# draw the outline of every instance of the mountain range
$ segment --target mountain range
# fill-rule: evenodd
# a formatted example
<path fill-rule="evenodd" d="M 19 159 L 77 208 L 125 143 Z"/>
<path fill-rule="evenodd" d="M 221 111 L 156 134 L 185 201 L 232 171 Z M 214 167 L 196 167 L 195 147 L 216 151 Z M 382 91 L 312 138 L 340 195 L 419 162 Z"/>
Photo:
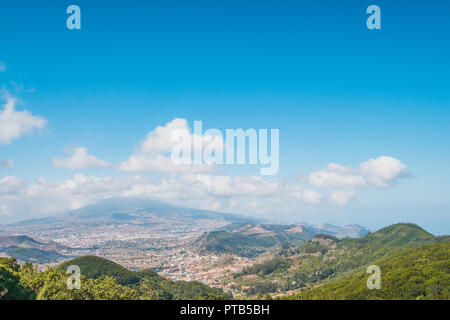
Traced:
<path fill-rule="evenodd" d="M 262 219 L 241 215 L 177 206 L 154 200 L 125 198 L 111 198 L 75 210 L 71 210 L 52 217 L 27 220 L 4 226 L 0 226 L 0 234 L 19 235 L 27 234 L 50 239 L 65 239 L 69 235 L 75 234 L 82 239 L 113 228 L 117 234 L 128 235 L 132 232 L 139 234 L 171 233 L 180 234 L 199 234 L 206 232 L 195 241 L 194 247 L 205 253 L 233 253 L 241 256 L 254 257 L 286 242 L 297 244 L 311 238 L 317 233 L 325 233 L 340 237 L 357 237 L 367 234 L 369 230 L 357 225 L 339 227 L 327 224 L 315 226 L 304 223 L 293 225 L 274 224 Z M 74 255 L 70 247 L 59 245 L 55 242 L 39 240 L 24 236 L 0 238 L 0 252 L 15 257 L 25 262 L 44 263 L 56 262 Z M 67 245 L 71 246 L 68 240 Z"/>
<path fill-rule="evenodd" d="M 171 281 L 160 276 L 151 270 L 131 271 L 109 260 L 93 256 L 85 256 L 64 262 L 56 267 L 39 272 L 28 265 L 19 266 L 14 259 L 0 258 L 0 287 L 8 289 L 2 292 L 4 299 L 156 299 L 164 300 L 179 299 L 230 299 L 232 293 L 234 298 L 252 298 L 265 295 L 264 299 L 290 299 L 295 300 L 324 299 L 356 299 L 360 300 L 373 299 L 450 299 L 450 236 L 437 237 L 416 225 L 407 223 L 401 223 L 386 227 L 358 238 L 346 238 L 340 239 L 330 234 L 320 233 L 296 246 L 291 244 L 283 246 L 264 261 L 250 266 L 222 281 L 227 284 L 226 292 L 197 282 Z M 66 286 L 67 275 L 65 271 L 69 265 L 78 265 L 81 270 L 84 291 L 68 290 Z M 377 265 L 381 271 L 381 290 L 371 290 L 366 285 L 369 275 L 366 271 L 368 265 Z M 8 239 L 2 237 L 5 244 L 20 243 L 30 246 L 40 246 L 40 242 L 24 237 Z M 241 225 L 241 233 L 247 233 L 254 228 L 247 225 Z M 287 233 L 289 229 L 283 228 L 283 232 Z"/>
<path fill-rule="evenodd" d="M 437 237 L 416 225 L 407 223 L 400 223 L 383 228 L 377 231 L 358 238 L 346 238 L 342 239 L 326 234 L 319 234 L 297 246 L 285 246 L 261 263 L 255 264 L 235 274 L 232 279 L 225 279 L 230 283 L 230 287 L 237 293 L 247 296 L 253 296 L 259 293 L 263 294 L 270 293 L 275 295 L 296 292 L 300 292 L 297 298 L 303 298 L 302 293 L 321 285 L 333 282 L 358 273 L 359 280 L 366 267 L 381 261 L 388 266 L 391 262 L 384 260 L 408 250 L 412 250 L 423 245 L 437 243 L 446 243 L 450 240 L 448 236 Z M 448 250 L 445 258 L 447 267 L 445 272 L 450 273 Z M 362 289 L 365 285 L 365 281 L 358 284 Z M 333 297 L 343 297 L 344 293 L 342 292 Z M 305 297 L 314 297 L 313 296 L 305 293 Z M 326 297 L 318 293 L 317 297 Z M 414 263 L 421 264 L 420 259 Z M 390 297 L 396 296 L 391 292 Z M 408 278 L 401 281 L 409 281 Z M 327 290 L 327 294 L 333 295 Z M 388 294 L 383 297 L 388 298 Z"/>
<path fill-rule="evenodd" d="M 0 250 L 6 248 L 15 246 L 23 248 L 31 248 L 45 250 L 67 250 L 71 249 L 54 241 L 44 240 L 40 240 L 42 239 L 37 240 L 24 235 L 19 236 L 0 236 Z"/>
<path fill-rule="evenodd" d="M 354 225 L 339 227 L 328 224 L 317 226 L 306 224 L 283 225 L 279 224 L 258 224 L 247 222 L 249 223 L 233 223 L 210 232 L 206 232 L 195 241 L 193 246 L 204 253 L 214 253 L 218 254 L 225 253 L 230 253 L 246 257 L 254 257 L 265 252 L 270 248 L 274 248 L 283 244 L 297 245 L 306 240 L 313 238 L 316 234 L 321 233 L 335 236 L 339 238 L 350 237 L 359 237 L 368 234 L 370 231 L 358 225 Z"/>
<path fill-rule="evenodd" d="M 20 226 L 46 224 L 88 224 L 114 224 L 127 223 L 139 225 L 151 225 L 154 223 L 164 223 L 165 221 L 194 222 L 198 220 L 212 220 L 223 221 L 228 223 L 239 222 L 261 222 L 264 220 L 247 216 L 185 207 L 170 204 L 154 200 L 144 199 L 122 198 L 112 198 L 103 200 L 91 205 L 85 206 L 75 210 L 70 210 L 66 212 L 52 217 L 26 220 L 11 224 L 11 226 Z"/>

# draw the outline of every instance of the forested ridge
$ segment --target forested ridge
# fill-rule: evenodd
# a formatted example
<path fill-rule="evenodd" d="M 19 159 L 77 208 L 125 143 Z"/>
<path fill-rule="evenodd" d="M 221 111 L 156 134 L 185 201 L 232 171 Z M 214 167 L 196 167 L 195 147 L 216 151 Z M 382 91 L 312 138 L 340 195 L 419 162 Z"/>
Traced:
<path fill-rule="evenodd" d="M 172 281 L 162 277 L 150 270 L 136 272 L 128 270 L 109 260 L 93 256 L 85 256 L 65 262 L 56 267 L 48 268 L 43 271 L 38 271 L 37 266 L 30 263 L 18 264 L 16 258 L 0 258 L 0 299 L 19 300 L 152 300 L 211 299 L 225 299 L 231 297 L 218 288 L 212 288 L 202 283 L 196 282 Z M 67 280 L 71 275 L 65 271 L 69 265 L 78 265 L 81 270 L 81 289 L 68 289 Z"/>
<path fill-rule="evenodd" d="M 280 250 L 266 260 L 248 267 L 224 281 L 232 281 L 235 291 L 245 292 L 245 296 L 239 295 L 233 298 L 257 298 L 264 296 L 268 299 L 394 299 L 450 299 L 450 236 L 436 237 L 414 224 L 401 223 L 384 228 L 360 238 L 349 238 L 341 239 L 325 234 L 317 234 L 311 239 L 297 246 L 285 242 Z M 198 282 L 172 281 L 160 276 L 152 270 L 132 271 L 104 258 L 92 256 L 84 256 L 64 262 L 57 266 L 38 271 L 37 266 L 30 263 L 19 264 L 15 258 L 0 258 L 0 299 L 79 300 L 138 300 L 223 299 L 232 299 L 232 295 Z M 381 290 L 368 290 L 366 268 L 370 265 L 378 265 L 381 271 Z M 66 271 L 70 265 L 79 265 L 81 273 L 81 290 L 71 290 L 67 288 L 67 280 L 70 275 Z"/>
<path fill-rule="evenodd" d="M 366 281 L 369 275 L 363 271 L 334 282 L 329 283 L 313 289 L 303 291 L 289 298 L 293 299 L 306 300 L 317 299 L 322 300 L 326 299 L 341 300 L 367 300 L 384 299 L 419 300 L 424 299 L 441 300 L 450 300 L 450 242 L 423 245 L 417 248 L 404 249 L 391 256 L 379 260 L 374 263 L 381 269 L 381 289 L 367 289 Z"/>
<path fill-rule="evenodd" d="M 385 259 L 393 258 L 405 250 L 418 250 L 422 245 L 440 243 L 444 246 L 450 240 L 448 236 L 437 237 L 416 225 L 407 223 L 401 223 L 386 227 L 360 238 L 351 238 L 339 239 L 329 235 L 318 234 L 298 246 L 293 246 L 286 243 L 280 251 L 261 263 L 255 264 L 234 275 L 233 282 L 233 287 L 237 292 L 241 292 L 248 298 L 266 295 L 282 298 L 297 292 L 308 292 L 312 289 L 335 283 L 350 276 L 356 274 L 370 276 L 364 272 L 368 266 L 383 261 L 388 265 Z M 396 280 L 396 284 L 401 282 L 407 285 L 408 279 L 403 277 Z M 397 295 L 385 295 L 385 299 L 396 299 Z M 365 281 L 362 277 L 359 284 L 363 287 L 367 286 Z M 418 280 L 427 282 L 427 274 Z M 411 268 L 419 270 L 420 266 L 412 264 Z M 313 297 L 305 294 L 301 297 Z M 329 295 L 320 297 L 324 298 L 333 296 Z M 441 279 L 443 274 L 438 275 Z"/>

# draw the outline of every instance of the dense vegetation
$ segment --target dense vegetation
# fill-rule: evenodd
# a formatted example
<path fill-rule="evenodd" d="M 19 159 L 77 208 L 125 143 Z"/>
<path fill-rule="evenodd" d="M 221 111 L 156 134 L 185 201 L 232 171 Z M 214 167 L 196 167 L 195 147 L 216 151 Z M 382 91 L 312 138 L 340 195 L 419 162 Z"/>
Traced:
<path fill-rule="evenodd" d="M 297 244 L 307 239 L 311 238 L 314 234 L 305 228 L 302 232 L 289 232 L 295 227 L 291 225 L 261 225 L 249 223 L 236 223 L 226 226 L 219 230 L 205 233 L 195 241 L 194 246 L 204 252 L 220 254 L 225 253 L 230 253 L 241 256 L 251 258 L 265 252 L 270 248 L 280 246 L 284 243 L 289 242 Z"/>
<path fill-rule="evenodd" d="M 219 289 L 209 287 L 199 282 L 170 281 L 149 270 L 137 272 L 130 271 L 111 261 L 99 257 L 87 256 L 68 261 L 55 268 L 49 268 L 44 271 L 38 272 L 37 267 L 28 262 L 20 266 L 15 258 L 0 258 L 0 299 L 28 299 L 51 300 L 128 300 L 139 299 L 143 300 L 202 299 L 223 299 L 231 298 Z M 67 281 L 70 275 L 64 270 L 71 265 L 78 265 L 81 270 L 81 289 L 68 290 Z"/>
<path fill-rule="evenodd" d="M 293 299 L 359 299 L 441 299 L 450 300 L 450 242 L 426 244 L 417 248 L 406 248 L 388 257 L 379 260 L 373 263 L 381 268 L 381 281 L 382 283 L 380 291 L 375 289 L 370 290 L 367 288 L 366 281 L 369 275 L 366 272 L 362 271 L 338 281 L 332 282 L 310 290 L 306 290 L 291 297 Z"/>
<path fill-rule="evenodd" d="M 29 289 L 24 287 L 21 282 L 21 279 L 18 273 L 20 269 L 16 263 L 15 265 L 16 260 L 12 259 L 0 258 L 0 299 L 13 300 L 26 300 L 33 299 L 35 296 L 33 292 Z"/>
<path fill-rule="evenodd" d="M 263 262 L 258 264 L 255 264 L 249 267 L 245 268 L 239 273 L 234 276 L 240 276 L 252 274 L 263 275 L 274 273 L 281 270 L 286 270 L 290 266 L 291 262 L 290 260 L 285 258 L 279 257 L 274 257 L 274 258 Z"/>
<path fill-rule="evenodd" d="M 414 224 L 397 224 L 379 230 L 360 238 L 346 238 L 341 240 L 328 235 L 318 235 L 296 247 L 283 246 L 280 251 L 265 262 L 252 266 L 235 275 L 230 281 L 234 282 L 233 288 L 238 292 L 250 293 L 254 292 L 253 288 L 265 283 L 267 288 L 271 284 L 275 285 L 275 289 L 271 293 L 275 295 L 285 292 L 305 290 L 333 281 L 337 280 L 364 270 L 369 265 L 382 258 L 387 257 L 402 250 L 416 247 L 422 244 L 448 241 L 448 237 L 436 237 Z M 267 293 L 266 289 L 265 292 L 258 292 L 262 294 Z"/>
<path fill-rule="evenodd" d="M 332 236 L 319 234 L 297 246 L 284 242 L 278 251 L 269 255 L 267 260 L 244 269 L 239 273 L 223 280 L 232 282 L 231 288 L 245 297 L 262 297 L 269 300 L 273 295 L 279 298 L 287 291 L 290 299 L 450 299 L 450 236 L 436 237 L 414 224 L 397 224 L 379 230 L 360 238 L 346 238 L 341 240 Z M 195 299 L 224 299 L 232 297 L 219 290 L 197 282 L 171 281 L 160 276 L 152 270 L 130 271 L 111 261 L 93 256 L 86 256 L 67 261 L 54 268 L 38 271 L 36 266 L 29 263 L 19 265 L 15 258 L 0 258 L 0 299 L 41 299 L 48 300 L 71 299 L 129 299 L 162 300 Z M 370 265 L 376 265 L 381 268 L 382 290 L 369 290 L 365 284 L 369 276 L 365 269 Z M 81 270 L 81 290 L 67 290 L 67 280 L 69 275 L 66 271 L 69 265 L 78 265 Z"/>
<path fill-rule="evenodd" d="M 94 256 L 83 256 L 62 263 L 56 268 L 59 270 L 66 270 L 71 265 L 75 265 L 80 266 L 81 274 L 88 278 L 96 279 L 102 276 L 109 276 L 115 279 L 116 282 L 122 285 L 130 285 L 135 284 L 140 282 L 141 278 L 137 273 L 129 270 L 125 268 L 118 264 L 106 259 Z"/>
<path fill-rule="evenodd" d="M 253 238 L 238 234 L 230 233 L 223 231 L 214 231 L 212 232 L 206 233 L 197 240 L 197 244 L 204 242 L 202 250 L 206 251 L 204 252 L 222 254 L 220 253 L 231 253 L 242 256 L 249 257 L 253 257 L 265 252 L 267 248 L 274 246 L 276 242 L 272 237 L 265 237 Z"/>

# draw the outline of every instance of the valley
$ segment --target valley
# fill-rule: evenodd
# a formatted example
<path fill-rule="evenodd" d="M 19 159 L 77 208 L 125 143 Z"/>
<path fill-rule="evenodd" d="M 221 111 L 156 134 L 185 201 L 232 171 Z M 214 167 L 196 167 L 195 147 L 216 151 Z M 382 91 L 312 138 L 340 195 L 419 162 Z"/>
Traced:
<path fill-rule="evenodd" d="M 248 217 L 173 206 L 149 200 L 131 199 L 108 199 L 96 204 L 49 218 L 24 221 L 15 224 L 0 226 L 0 256 L 15 256 L 20 261 L 38 263 L 40 271 L 72 258 L 89 255 L 101 257 L 113 261 L 130 270 L 152 269 L 168 279 L 176 280 L 197 281 L 213 286 L 232 291 L 231 282 L 227 281 L 232 275 L 268 258 L 284 244 L 297 245 L 310 238 L 319 232 L 325 232 L 342 237 L 346 236 L 355 237 L 369 232 L 360 226 L 335 227 L 330 225 L 314 226 L 305 224 L 299 225 L 279 225 Z"/>
<path fill-rule="evenodd" d="M 363 271 L 370 264 L 408 249 L 435 243 L 448 243 L 448 236 L 436 237 L 414 224 L 402 223 L 389 226 L 373 232 L 357 225 L 339 227 L 327 224 L 316 226 L 305 223 L 289 225 L 276 224 L 242 216 L 178 207 L 151 201 L 123 199 L 112 199 L 54 217 L 0 226 L 0 256 L 17 258 L 20 263 L 29 262 L 37 264 L 40 271 L 67 261 L 90 261 L 91 256 L 96 267 L 102 270 L 101 263 L 113 264 L 113 269 L 121 269 L 120 274 L 135 272 L 133 277 L 140 277 L 141 272 L 151 272 L 161 277 L 169 287 L 174 283 L 200 283 L 219 290 L 238 299 L 258 298 L 264 296 L 272 298 L 309 297 L 309 291 Z M 105 271 L 98 271 L 97 276 L 109 270 L 107 266 Z"/>

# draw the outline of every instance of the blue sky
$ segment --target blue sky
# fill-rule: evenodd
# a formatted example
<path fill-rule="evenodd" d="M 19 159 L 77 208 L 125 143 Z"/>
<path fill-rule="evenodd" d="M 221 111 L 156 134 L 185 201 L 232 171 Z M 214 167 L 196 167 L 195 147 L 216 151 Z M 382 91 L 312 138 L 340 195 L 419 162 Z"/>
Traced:
<path fill-rule="evenodd" d="M 282 209 L 275 214 L 287 222 L 304 221 L 315 223 L 329 222 L 337 224 L 359 223 L 374 228 L 401 221 L 415 222 L 438 234 L 448 233 L 450 226 L 449 174 L 450 98 L 450 25 L 448 1 L 245 1 L 17 1 L 0 4 L 0 60 L 6 68 L 0 75 L 0 87 L 24 103 L 18 103 L 16 109 L 29 111 L 46 119 L 46 127 L 0 145 L 0 161 L 13 160 L 14 167 L 0 166 L 0 177 L 12 177 L 32 185 L 40 176 L 56 184 L 80 174 L 89 177 L 119 177 L 125 179 L 134 173 L 164 179 L 161 172 L 128 173 L 110 168 L 55 168 L 53 159 L 69 157 L 65 150 L 84 146 L 94 156 L 110 163 L 119 163 L 128 159 L 149 132 L 177 118 L 186 119 L 191 127 L 194 120 L 202 120 L 205 128 L 280 128 L 280 172 L 274 179 L 286 180 L 307 189 L 316 187 L 301 184 L 310 173 L 325 169 L 330 162 L 356 169 L 360 163 L 383 156 L 393 157 L 408 167 L 404 174 L 382 187 L 342 188 L 356 195 L 345 205 L 303 203 Z M 210 195 L 216 209 L 273 217 L 273 210 L 264 211 L 257 207 L 232 207 L 230 203 L 244 201 L 231 195 Z M 31 207 L 23 207 L 0 195 L 5 207 L 0 223 L 27 218 Z M 50 208 L 39 208 L 31 215 L 41 215 L 93 201 L 95 197 L 79 198 L 72 204 L 67 193 Z M 71 4 L 80 5 L 82 17 L 82 30 L 67 30 L 65 9 Z M 366 7 L 375 3 L 381 7 L 382 30 L 366 29 Z M 234 167 L 218 174 L 230 177 L 250 177 L 258 174 L 258 167 Z M 254 203 L 265 203 L 265 195 L 250 194 Z M 192 200 L 188 205 L 205 207 L 209 204 Z M 41 205 L 36 196 L 29 202 L 35 206 Z M 184 202 L 175 196 L 166 200 Z"/>

